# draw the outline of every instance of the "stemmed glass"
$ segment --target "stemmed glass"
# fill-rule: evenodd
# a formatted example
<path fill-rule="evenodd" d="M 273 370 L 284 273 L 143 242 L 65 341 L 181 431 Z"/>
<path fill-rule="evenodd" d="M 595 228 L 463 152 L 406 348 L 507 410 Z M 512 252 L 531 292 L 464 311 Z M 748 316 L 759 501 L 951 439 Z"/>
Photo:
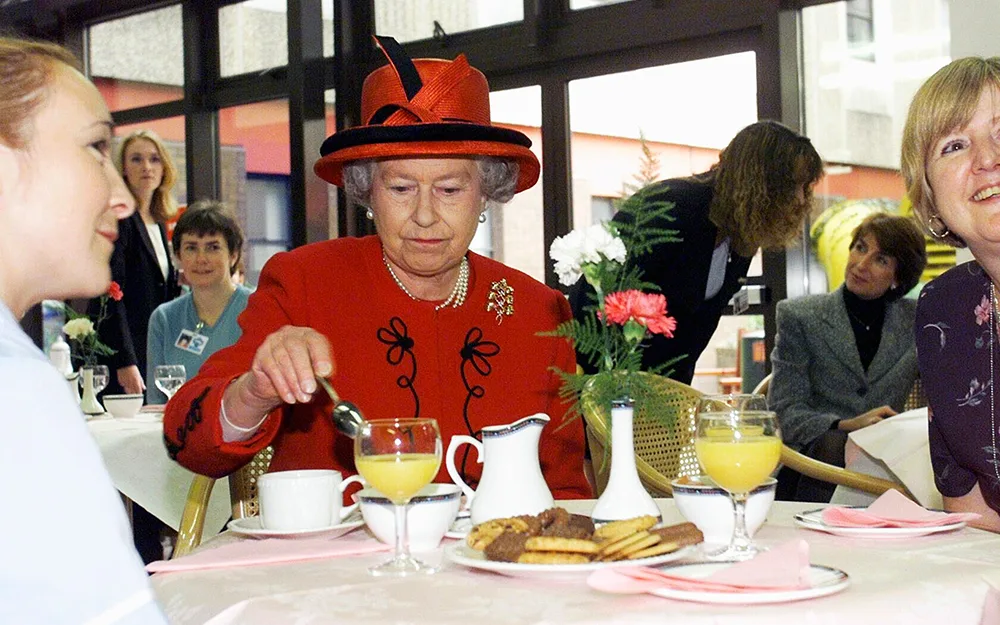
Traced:
<path fill-rule="evenodd" d="M 167 396 L 168 401 L 186 381 L 186 372 L 183 365 L 159 365 L 154 368 L 154 379 L 156 387 Z"/>
<path fill-rule="evenodd" d="M 105 365 L 91 365 L 83 367 L 90 369 L 92 373 L 93 386 L 95 395 L 100 393 L 107 385 L 109 381 L 109 368 Z M 83 376 L 81 375 L 77 378 L 81 387 L 83 386 Z"/>
<path fill-rule="evenodd" d="M 427 418 L 412 419 L 391 419 L 364 421 L 354 443 L 356 468 L 369 485 L 378 490 L 395 505 L 395 553 L 393 558 L 368 570 L 375 576 L 399 576 L 433 573 L 436 569 L 410 556 L 407 526 L 407 506 L 411 498 L 422 488 L 430 483 L 439 470 L 442 456 L 442 441 L 436 420 Z"/>
<path fill-rule="evenodd" d="M 749 493 L 766 480 L 779 463 L 782 443 L 777 415 L 768 409 L 764 395 L 732 394 L 728 395 L 707 395 L 700 399 L 697 409 L 695 446 L 697 458 L 704 472 L 730 495 L 734 511 L 734 531 L 729 546 L 721 552 L 706 554 L 712 559 L 736 561 L 749 559 L 762 550 L 755 545 L 747 533 L 745 519 L 746 504 Z"/>

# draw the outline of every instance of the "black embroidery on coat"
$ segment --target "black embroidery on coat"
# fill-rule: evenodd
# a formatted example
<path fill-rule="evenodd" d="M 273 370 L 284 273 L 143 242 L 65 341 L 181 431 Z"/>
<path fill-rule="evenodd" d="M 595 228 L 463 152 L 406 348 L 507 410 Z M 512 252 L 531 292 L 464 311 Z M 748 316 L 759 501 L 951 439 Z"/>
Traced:
<path fill-rule="evenodd" d="M 194 399 L 192 401 L 182 426 L 177 428 L 176 436 L 177 442 L 172 442 L 164 431 L 164 443 L 170 458 L 176 461 L 179 452 L 185 448 L 188 433 L 194 430 L 197 425 L 203 421 L 202 402 L 211 389 L 206 387 L 203 392 Z"/>
<path fill-rule="evenodd" d="M 485 393 L 484 387 L 471 383 L 469 367 L 481 376 L 486 377 L 492 373 L 492 366 L 489 359 L 500 353 L 500 346 L 495 342 L 483 340 L 484 335 L 481 328 L 473 327 L 466 334 L 463 346 L 460 351 L 462 358 L 460 372 L 467 394 L 463 407 L 463 418 L 470 435 L 481 440 L 481 430 L 473 430 L 469 416 L 469 410 L 471 402 L 474 398 L 482 398 Z M 461 461 L 459 471 L 468 484 L 466 469 L 471 446 L 466 446 Z"/>
<path fill-rule="evenodd" d="M 414 409 L 413 418 L 418 418 L 420 414 L 420 405 L 419 398 L 414 387 L 417 371 L 416 359 L 413 352 L 414 342 L 412 338 L 408 336 L 408 328 L 400 317 L 391 317 L 388 328 L 378 328 L 377 333 L 377 340 L 389 346 L 386 354 L 387 362 L 393 366 L 399 366 L 407 356 L 411 366 L 409 376 L 404 372 L 397 378 L 396 383 L 400 388 L 409 389 L 414 400 Z"/>

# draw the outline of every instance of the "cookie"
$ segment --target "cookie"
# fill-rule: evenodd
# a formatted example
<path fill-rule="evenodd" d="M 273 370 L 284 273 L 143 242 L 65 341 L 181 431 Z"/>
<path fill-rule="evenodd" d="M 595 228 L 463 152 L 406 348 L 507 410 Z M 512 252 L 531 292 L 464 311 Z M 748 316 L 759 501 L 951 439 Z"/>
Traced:
<path fill-rule="evenodd" d="M 485 547 L 484 552 L 488 560 L 494 561 L 513 562 L 517 562 L 519 556 L 525 552 L 525 543 L 531 536 L 526 532 L 517 532 L 509 530 L 505 531 L 493 540 Z"/>
<path fill-rule="evenodd" d="M 610 539 L 599 544 L 599 551 L 603 557 L 614 554 L 650 536 L 649 532 L 644 530 L 615 539 Z"/>
<path fill-rule="evenodd" d="M 650 532 L 659 536 L 663 542 L 672 542 L 677 543 L 678 547 L 683 546 L 701 543 L 705 539 L 702 533 L 693 523 L 682 523 L 680 524 L 659 528 L 649 530 Z"/>
<path fill-rule="evenodd" d="M 590 540 L 547 536 L 530 537 L 524 545 L 528 552 L 554 552 L 588 554 L 594 554 L 598 552 L 598 545 Z"/>
<path fill-rule="evenodd" d="M 615 560 L 628 559 L 634 553 L 639 552 L 654 546 L 660 543 L 660 537 L 643 531 L 641 534 L 647 534 L 639 540 L 631 542 L 623 548 L 619 549 L 612 555 L 610 559 Z"/>
<path fill-rule="evenodd" d="M 466 541 L 469 547 L 476 550 L 482 551 L 494 540 L 503 533 L 508 530 L 516 532 L 526 532 L 529 527 L 527 522 L 522 519 L 516 518 L 500 518 L 483 522 L 473 527 L 467 536 Z"/>
<path fill-rule="evenodd" d="M 545 552 L 527 551 L 518 558 L 517 562 L 524 564 L 584 564 L 590 562 L 590 558 L 586 555 L 579 553 Z"/>
<path fill-rule="evenodd" d="M 603 525 L 595 530 L 593 537 L 595 541 L 602 542 L 611 539 L 615 539 L 630 535 L 653 527 L 657 522 L 657 518 L 650 515 L 646 515 L 628 519 L 612 521 Z"/>
<path fill-rule="evenodd" d="M 671 542 L 661 542 L 652 546 L 642 550 L 634 552 L 628 555 L 626 559 L 633 560 L 652 557 L 669 553 L 675 551 L 679 548 L 678 544 Z"/>

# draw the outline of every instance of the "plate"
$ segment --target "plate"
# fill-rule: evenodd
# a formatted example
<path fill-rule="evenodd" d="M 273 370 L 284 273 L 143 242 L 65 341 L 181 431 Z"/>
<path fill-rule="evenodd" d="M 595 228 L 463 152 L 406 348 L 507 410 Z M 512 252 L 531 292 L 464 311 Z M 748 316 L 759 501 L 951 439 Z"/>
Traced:
<path fill-rule="evenodd" d="M 356 512 L 349 515 L 344 522 L 325 528 L 306 530 L 274 530 L 261 527 L 261 520 L 259 516 L 246 517 L 228 522 L 227 528 L 234 533 L 241 535 L 259 538 L 309 538 L 314 537 L 335 538 L 347 533 L 365 524 Z"/>
<path fill-rule="evenodd" d="M 721 592 L 667 589 L 662 587 L 648 592 L 661 597 L 679 600 L 706 603 L 729 604 L 759 604 L 789 602 L 820 597 L 836 593 L 846 589 L 850 583 L 848 575 L 839 569 L 817 565 L 810 565 L 810 587 L 804 589 L 742 592 Z M 673 575 L 684 576 L 696 579 L 704 578 L 732 564 L 727 562 L 719 563 L 702 563 L 674 565 L 663 569 Z"/>
<path fill-rule="evenodd" d="M 826 524 L 822 519 L 823 508 L 795 514 L 794 519 L 796 524 L 803 528 L 830 533 L 835 535 L 862 538 L 904 538 L 921 536 L 938 533 L 954 531 L 962 528 L 967 524 L 963 521 L 940 526 L 926 527 L 901 528 L 839 527 Z M 864 509 L 859 506 L 852 508 L 859 509 Z"/>
<path fill-rule="evenodd" d="M 467 516 L 456 519 L 445 534 L 445 537 L 456 539 L 464 539 L 472 527 L 471 519 Z"/>
<path fill-rule="evenodd" d="M 687 546 L 671 553 L 635 560 L 608 562 L 593 562 L 578 564 L 527 564 L 493 561 L 487 560 L 483 552 L 472 549 L 463 542 L 458 542 L 444 548 L 445 557 L 453 562 L 466 567 L 493 572 L 514 577 L 545 578 L 553 578 L 568 577 L 577 578 L 598 569 L 628 566 L 653 566 L 677 560 L 691 553 L 694 548 Z"/>

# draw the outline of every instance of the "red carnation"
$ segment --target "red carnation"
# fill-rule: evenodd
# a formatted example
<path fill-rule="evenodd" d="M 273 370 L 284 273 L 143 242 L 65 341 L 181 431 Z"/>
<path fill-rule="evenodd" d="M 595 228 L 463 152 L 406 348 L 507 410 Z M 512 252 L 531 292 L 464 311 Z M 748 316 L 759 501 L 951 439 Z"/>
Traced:
<path fill-rule="evenodd" d="M 108 296 L 115 301 L 120 301 L 123 296 L 123 292 L 120 286 L 117 282 L 113 281 L 110 284 L 108 291 Z"/>
<path fill-rule="evenodd" d="M 643 326 L 653 334 L 662 334 L 669 338 L 673 338 L 673 332 L 676 328 L 676 318 L 666 316 L 666 298 L 661 294 L 649 294 L 636 290 L 630 290 L 608 294 L 605 298 L 605 312 L 608 322 L 624 325 L 631 319 Z"/>

